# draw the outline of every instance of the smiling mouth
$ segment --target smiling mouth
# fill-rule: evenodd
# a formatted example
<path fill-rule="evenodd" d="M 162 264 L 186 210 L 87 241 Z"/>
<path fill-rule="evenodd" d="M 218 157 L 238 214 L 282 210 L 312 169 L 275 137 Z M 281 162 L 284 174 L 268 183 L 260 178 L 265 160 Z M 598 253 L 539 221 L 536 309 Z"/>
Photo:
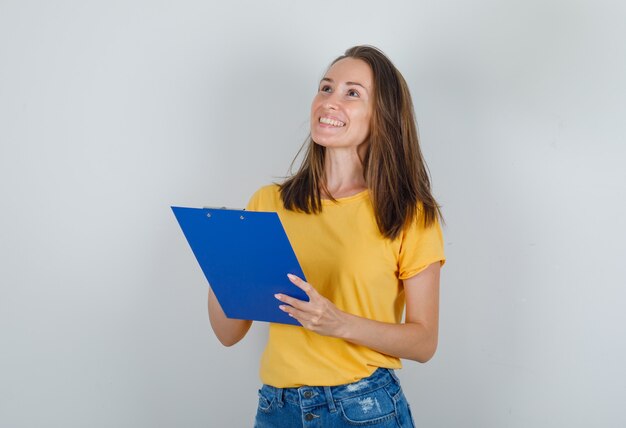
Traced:
<path fill-rule="evenodd" d="M 332 119 L 325 117 L 321 117 L 319 120 L 320 123 L 330 125 L 336 127 L 341 127 L 345 126 L 345 123 L 337 120 Z"/>

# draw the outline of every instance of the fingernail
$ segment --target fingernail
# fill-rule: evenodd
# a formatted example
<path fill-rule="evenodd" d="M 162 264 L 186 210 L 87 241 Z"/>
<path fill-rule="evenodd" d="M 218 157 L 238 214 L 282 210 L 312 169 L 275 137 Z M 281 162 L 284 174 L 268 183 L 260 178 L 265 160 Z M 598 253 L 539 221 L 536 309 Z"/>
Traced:
<path fill-rule="evenodd" d="M 279 294 L 275 294 L 274 297 L 279 300 L 283 299 L 281 298 L 283 297 Z"/>
<path fill-rule="evenodd" d="M 292 280 L 295 280 L 296 278 L 296 276 L 291 274 L 287 274 L 288 278 Z"/>
<path fill-rule="evenodd" d="M 284 312 L 285 310 L 285 306 L 283 305 L 279 305 L 279 309 L 283 310 Z"/>

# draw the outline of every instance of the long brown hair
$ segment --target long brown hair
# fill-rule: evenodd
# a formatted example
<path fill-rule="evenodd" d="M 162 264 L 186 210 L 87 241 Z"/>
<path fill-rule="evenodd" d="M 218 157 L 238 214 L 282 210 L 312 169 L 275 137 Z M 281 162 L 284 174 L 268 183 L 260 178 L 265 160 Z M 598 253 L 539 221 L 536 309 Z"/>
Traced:
<path fill-rule="evenodd" d="M 408 87 L 401 74 L 383 52 L 373 46 L 354 46 L 334 60 L 330 66 L 345 58 L 361 59 L 370 66 L 374 80 L 373 112 L 366 152 L 362 160 L 365 181 L 369 190 L 378 227 L 382 235 L 390 239 L 398 237 L 404 228 L 419 215 L 425 227 L 432 225 L 441 215 L 439 206 L 432 195 L 428 170 L 420 149 L 412 101 Z M 299 210 L 309 214 L 322 212 L 321 191 L 327 193 L 324 168 L 325 148 L 315 143 L 309 135 L 307 149 L 299 170 L 279 187 L 284 207 L 290 210 Z"/>

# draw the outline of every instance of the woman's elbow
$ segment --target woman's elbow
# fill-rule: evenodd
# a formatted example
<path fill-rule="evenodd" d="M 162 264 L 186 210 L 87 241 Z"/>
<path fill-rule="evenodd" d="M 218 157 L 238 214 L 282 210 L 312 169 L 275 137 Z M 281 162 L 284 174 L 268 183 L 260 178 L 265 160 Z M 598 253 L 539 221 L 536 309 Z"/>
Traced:
<path fill-rule="evenodd" d="M 223 337 L 216 335 L 219 341 L 223 346 L 227 347 L 231 347 L 239 342 L 242 338 L 243 337 Z"/>
<path fill-rule="evenodd" d="M 429 352 L 425 352 L 419 355 L 415 360 L 416 361 L 420 363 L 425 363 L 431 360 L 434 355 L 436 351 L 436 347 Z"/>
<path fill-rule="evenodd" d="M 252 323 L 251 321 L 235 320 L 229 320 L 229 322 L 225 324 L 211 322 L 211 324 L 214 332 L 217 338 L 222 345 L 226 347 L 230 347 L 236 344 L 244 338 L 250 328 Z"/>
<path fill-rule="evenodd" d="M 438 344 L 436 338 L 428 343 L 424 343 L 418 346 L 415 353 L 410 359 L 420 363 L 425 363 L 432 359 L 436 352 Z"/>

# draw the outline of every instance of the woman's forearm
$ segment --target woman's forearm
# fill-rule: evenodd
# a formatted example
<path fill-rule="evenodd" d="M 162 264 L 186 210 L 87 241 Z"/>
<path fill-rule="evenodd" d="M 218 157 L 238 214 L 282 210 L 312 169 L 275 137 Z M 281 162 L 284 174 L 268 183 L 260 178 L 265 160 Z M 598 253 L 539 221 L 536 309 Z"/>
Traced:
<path fill-rule="evenodd" d="M 423 362 L 430 360 L 436 351 L 438 339 L 437 327 L 429 329 L 422 323 L 409 323 L 399 324 L 387 323 L 371 320 L 346 313 L 346 322 L 339 337 L 354 344 L 361 345 L 391 356 Z"/>
<path fill-rule="evenodd" d="M 232 346 L 241 340 L 247 333 L 252 323 L 252 321 L 234 319 L 227 318 L 211 288 L 209 286 L 208 307 L 209 317 L 212 328 L 220 342 L 225 346 Z"/>
<path fill-rule="evenodd" d="M 343 335 L 345 340 L 374 349 L 380 352 L 397 357 L 409 359 L 421 362 L 427 362 L 434 354 L 438 345 L 439 300 L 440 262 L 434 262 L 418 274 L 403 281 L 406 297 L 405 324 L 397 324 L 375 321 L 348 314 L 344 316 L 344 323 L 340 331 Z"/>
<path fill-rule="evenodd" d="M 308 302 L 282 294 L 275 294 L 276 298 L 283 303 L 279 308 L 298 320 L 304 327 L 319 334 L 343 339 L 352 343 L 364 346 L 391 356 L 425 362 L 433 356 L 437 348 L 438 334 L 439 278 L 440 262 L 431 264 L 419 273 L 403 281 L 406 299 L 406 321 L 403 325 L 372 320 L 341 311 L 329 300 L 318 293 L 312 285 L 294 275 L 287 275 L 292 283 L 304 291 L 309 298 Z"/>

